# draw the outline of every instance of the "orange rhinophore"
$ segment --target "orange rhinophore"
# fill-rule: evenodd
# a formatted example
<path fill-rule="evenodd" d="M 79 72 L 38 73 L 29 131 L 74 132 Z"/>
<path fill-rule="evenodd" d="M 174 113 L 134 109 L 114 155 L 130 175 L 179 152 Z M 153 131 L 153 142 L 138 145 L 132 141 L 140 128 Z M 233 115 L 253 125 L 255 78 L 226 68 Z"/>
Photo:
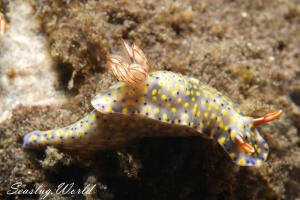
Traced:
<path fill-rule="evenodd" d="M 282 112 L 281 110 L 276 110 L 278 111 L 275 111 L 264 116 L 260 118 L 257 118 L 253 120 L 253 124 L 254 126 L 258 126 L 262 124 L 263 123 L 269 122 L 274 120 L 278 118 Z"/>

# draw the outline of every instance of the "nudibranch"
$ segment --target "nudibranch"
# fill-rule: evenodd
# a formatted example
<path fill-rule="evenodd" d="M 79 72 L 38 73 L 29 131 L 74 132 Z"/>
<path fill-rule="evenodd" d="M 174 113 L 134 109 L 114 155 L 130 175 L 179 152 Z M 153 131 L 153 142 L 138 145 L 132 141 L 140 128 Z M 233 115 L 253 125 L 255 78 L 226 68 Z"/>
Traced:
<path fill-rule="evenodd" d="M 107 90 L 102 92 L 94 97 L 91 102 L 95 110 L 77 122 L 67 127 L 53 130 L 43 131 L 36 130 L 24 136 L 23 147 L 30 148 L 51 145 L 66 149 L 87 148 L 106 148 L 113 147 L 135 138 L 150 136 L 189 136 L 202 135 L 216 140 L 224 149 L 235 163 L 241 166 L 259 166 L 267 159 L 269 148 L 267 143 L 256 129 L 260 124 L 274 120 L 280 116 L 280 110 L 255 119 L 251 117 L 242 115 L 240 109 L 227 97 L 213 88 L 193 78 L 169 71 L 156 71 L 148 73 L 149 67 L 146 57 L 137 45 L 129 46 L 126 42 L 122 41 L 126 52 L 132 64 L 128 64 L 119 56 L 109 56 L 108 66 L 120 81 L 116 83 Z"/>
<path fill-rule="evenodd" d="M 9 21 L 9 17 L 10 13 L 9 14 L 8 9 L 9 5 L 7 4 L 2 3 L 4 2 L 0 2 L 0 38 L 5 33 L 8 26 Z"/>

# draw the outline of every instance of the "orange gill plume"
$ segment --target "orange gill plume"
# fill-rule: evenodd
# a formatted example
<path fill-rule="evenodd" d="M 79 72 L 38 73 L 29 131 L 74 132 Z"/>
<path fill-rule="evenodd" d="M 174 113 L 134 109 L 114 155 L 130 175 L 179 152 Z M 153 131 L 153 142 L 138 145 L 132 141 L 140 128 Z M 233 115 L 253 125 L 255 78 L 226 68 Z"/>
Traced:
<path fill-rule="evenodd" d="M 128 63 L 124 61 L 122 57 L 116 55 L 112 55 L 108 56 L 108 62 L 107 64 L 110 69 L 119 81 L 121 81 L 131 86 L 136 87 L 138 86 L 145 81 L 148 75 L 148 73 L 150 69 L 147 59 L 141 49 L 134 43 L 132 47 L 123 40 L 121 40 L 122 42 L 123 48 L 126 54 L 129 58 L 131 63 L 129 65 Z"/>

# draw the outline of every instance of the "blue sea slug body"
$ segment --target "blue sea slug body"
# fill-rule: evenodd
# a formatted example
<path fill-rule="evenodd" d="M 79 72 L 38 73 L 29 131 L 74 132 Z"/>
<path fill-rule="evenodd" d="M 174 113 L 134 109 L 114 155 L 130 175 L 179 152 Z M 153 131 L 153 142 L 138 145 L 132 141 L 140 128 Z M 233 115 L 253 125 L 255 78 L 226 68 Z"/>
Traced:
<path fill-rule="evenodd" d="M 118 145 L 135 138 L 150 136 L 182 136 L 203 135 L 216 140 L 224 149 L 235 163 L 242 166 L 260 166 L 267 158 L 269 151 L 268 145 L 259 133 L 256 127 L 262 123 L 274 120 L 279 117 L 281 111 L 276 111 L 258 119 L 242 115 L 238 107 L 227 97 L 213 88 L 193 78 L 184 76 L 170 71 L 155 71 L 148 74 L 149 66 L 143 53 L 135 44 L 131 47 L 123 42 L 126 51 L 132 63 L 126 65 L 120 57 L 110 56 L 108 65 L 121 82 L 117 82 L 107 90 L 95 96 L 92 100 L 92 104 L 95 110 L 79 121 L 67 127 L 48 131 L 34 131 L 25 135 L 23 147 L 29 148 L 50 145 L 68 149 L 83 148 L 106 148 Z"/>

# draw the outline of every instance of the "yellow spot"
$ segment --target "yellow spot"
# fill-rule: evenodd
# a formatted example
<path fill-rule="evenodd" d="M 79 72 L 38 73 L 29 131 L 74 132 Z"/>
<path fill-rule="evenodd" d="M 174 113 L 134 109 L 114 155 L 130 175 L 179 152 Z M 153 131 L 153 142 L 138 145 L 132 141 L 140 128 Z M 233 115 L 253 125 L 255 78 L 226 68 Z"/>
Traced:
<path fill-rule="evenodd" d="M 155 88 L 152 92 L 152 95 L 156 95 L 157 94 L 157 90 Z"/>
<path fill-rule="evenodd" d="M 213 113 L 212 112 L 211 118 L 214 119 L 215 119 L 216 115 Z"/>
<path fill-rule="evenodd" d="M 224 128 L 225 131 L 228 131 L 229 130 L 229 126 L 226 125 Z"/>
<path fill-rule="evenodd" d="M 250 124 L 249 127 L 251 130 L 253 128 L 253 124 Z"/>
<path fill-rule="evenodd" d="M 232 117 L 230 117 L 230 123 L 234 123 L 234 118 Z"/>
<path fill-rule="evenodd" d="M 239 129 L 242 130 L 243 128 L 243 126 L 241 125 L 239 125 Z"/>
<path fill-rule="evenodd" d="M 48 132 L 47 138 L 48 137 L 50 139 L 52 135 L 51 132 Z"/>
<path fill-rule="evenodd" d="M 168 91 L 169 89 L 171 91 L 173 87 L 171 86 L 173 85 L 169 85 L 168 87 Z"/>
<path fill-rule="evenodd" d="M 110 112 L 112 112 L 112 108 L 109 106 L 108 108 L 107 106 L 107 111 Z"/>
<path fill-rule="evenodd" d="M 257 160 L 257 166 L 261 166 L 262 165 L 262 161 L 261 160 Z"/>
<path fill-rule="evenodd" d="M 193 88 L 196 89 L 198 88 L 197 85 L 194 85 Z"/>
<path fill-rule="evenodd" d="M 121 92 L 124 94 L 126 94 L 127 90 L 125 87 L 120 87 Z M 105 96 L 104 95 L 104 97 L 105 97 Z"/>
<path fill-rule="evenodd" d="M 149 112 L 150 111 L 150 107 L 148 105 L 145 110 L 147 111 L 145 112 Z"/>
<path fill-rule="evenodd" d="M 193 113 L 194 115 L 197 111 L 198 105 L 196 103 L 193 108 L 192 114 Z"/>
<path fill-rule="evenodd" d="M 217 117 L 217 122 L 221 122 L 221 118 L 219 117 Z"/>
<path fill-rule="evenodd" d="M 178 84 L 176 84 L 175 87 L 177 89 L 179 89 L 180 85 Z"/>
<path fill-rule="evenodd" d="M 231 131 L 230 135 L 233 140 L 235 136 L 235 131 Z"/>
<path fill-rule="evenodd" d="M 188 120 L 188 115 L 184 114 L 183 118 L 184 120 Z"/>
<path fill-rule="evenodd" d="M 161 87 L 165 84 L 161 81 L 160 80 L 159 84 Z"/>
<path fill-rule="evenodd" d="M 69 131 L 66 132 L 66 135 L 69 136 L 73 133 L 69 130 Z"/>
<path fill-rule="evenodd" d="M 201 122 L 199 126 L 200 130 L 202 130 L 204 125 L 203 126 L 203 122 L 202 124 Z"/>
<path fill-rule="evenodd" d="M 245 161 L 246 160 L 242 159 L 240 160 L 239 161 L 239 165 L 244 166 L 245 165 Z"/>
<path fill-rule="evenodd" d="M 120 100 L 120 95 L 118 93 L 116 96 L 116 100 Z"/>
<path fill-rule="evenodd" d="M 160 88 L 158 91 L 159 96 L 161 94 L 162 90 Z"/>
<path fill-rule="evenodd" d="M 77 136 L 81 136 L 85 133 L 81 130 L 79 130 L 77 134 L 79 135 Z"/>
<path fill-rule="evenodd" d="M 218 139 L 218 142 L 222 145 L 223 145 L 225 141 L 225 137 L 222 137 Z"/>
<path fill-rule="evenodd" d="M 201 112 L 197 112 L 197 117 L 200 117 L 201 116 Z"/>
<path fill-rule="evenodd" d="M 240 109 L 238 107 L 237 112 L 239 115 L 240 113 Z"/>
<path fill-rule="evenodd" d="M 128 109 L 127 108 L 123 108 L 122 111 L 123 114 L 127 114 L 128 113 Z"/>
<path fill-rule="evenodd" d="M 196 96 L 200 96 L 200 92 L 198 90 L 196 93 Z"/>
<path fill-rule="evenodd" d="M 174 106 L 171 111 L 174 113 L 176 113 L 176 108 Z"/>
<path fill-rule="evenodd" d="M 87 129 L 89 128 L 89 124 L 88 123 L 84 123 L 84 128 Z"/>
<path fill-rule="evenodd" d="M 182 99 L 180 98 L 179 97 L 177 101 L 180 105 L 182 103 Z"/>
<path fill-rule="evenodd" d="M 187 89 L 186 88 L 183 84 L 181 88 L 183 89 L 181 90 L 183 90 Z"/>
<path fill-rule="evenodd" d="M 207 120 L 208 116 L 208 113 L 205 112 L 204 114 L 204 118 L 206 118 Z"/>
<path fill-rule="evenodd" d="M 133 95 L 135 92 L 133 90 L 129 90 L 129 95 Z"/>
<path fill-rule="evenodd" d="M 186 94 L 188 97 L 190 95 L 190 91 L 187 91 Z"/>
<path fill-rule="evenodd" d="M 202 100 L 204 101 L 201 102 L 204 107 L 206 105 L 206 101 Z"/>
<path fill-rule="evenodd" d="M 259 148 L 256 149 L 258 154 L 261 154 L 262 150 Z"/>
<path fill-rule="evenodd" d="M 166 108 L 168 108 L 172 105 L 170 103 L 166 103 Z"/>
<path fill-rule="evenodd" d="M 264 153 L 263 156 L 266 161 L 268 154 L 266 153 Z"/>
<path fill-rule="evenodd" d="M 222 123 L 220 123 L 219 126 L 221 129 L 223 128 L 224 124 Z"/>
<path fill-rule="evenodd" d="M 42 139 L 41 140 L 41 144 L 45 145 L 47 142 L 48 141 L 44 138 Z"/>
<path fill-rule="evenodd" d="M 211 101 L 209 104 L 210 107 L 213 107 L 214 105 Z"/>
<path fill-rule="evenodd" d="M 167 97 L 165 96 L 167 95 L 162 95 L 161 98 L 164 102 L 165 101 Z"/>
<path fill-rule="evenodd" d="M 190 122 L 190 127 L 193 127 L 194 125 L 194 123 L 192 122 Z"/>
<path fill-rule="evenodd" d="M 153 96 L 152 99 L 152 101 L 157 101 L 157 97 L 155 96 Z"/>
<path fill-rule="evenodd" d="M 208 107 L 208 111 L 211 111 L 212 108 L 210 107 Z"/>
<path fill-rule="evenodd" d="M 251 135 L 249 132 L 248 132 L 246 132 L 248 138 L 249 137 L 250 139 Z"/>
<path fill-rule="evenodd" d="M 154 80 L 150 77 L 148 78 L 149 82 L 152 82 Z"/>
<path fill-rule="evenodd" d="M 178 124 L 178 120 L 177 119 L 173 122 L 176 124 Z"/>
<path fill-rule="evenodd" d="M 192 95 L 194 95 L 194 91 L 192 89 L 191 94 Z"/>
<path fill-rule="evenodd" d="M 229 156 L 233 159 L 235 157 L 235 153 L 230 153 Z"/>
<path fill-rule="evenodd" d="M 177 92 L 175 91 L 173 91 L 172 94 L 174 97 L 177 96 Z"/>
<path fill-rule="evenodd" d="M 193 98 L 192 96 L 192 102 L 196 101 L 195 100 L 194 96 Z"/>
<path fill-rule="evenodd" d="M 160 112 L 159 108 L 156 108 L 155 111 L 156 114 Z"/>
<path fill-rule="evenodd" d="M 95 117 L 95 115 L 90 115 L 90 119 L 93 120 Z"/>
<path fill-rule="evenodd" d="M 219 106 L 217 104 L 215 107 L 216 112 L 217 111 L 219 110 Z"/>
<path fill-rule="evenodd" d="M 187 101 L 184 106 L 186 108 L 190 107 L 189 106 L 189 103 Z"/>
<path fill-rule="evenodd" d="M 165 113 L 163 116 L 163 120 L 166 121 L 167 119 L 167 115 Z"/>
<path fill-rule="evenodd" d="M 32 135 L 29 139 L 30 142 L 36 140 L 36 136 L 34 135 Z"/>
<path fill-rule="evenodd" d="M 57 131 L 58 136 L 62 135 L 63 131 L 64 130 L 60 129 Z"/>

